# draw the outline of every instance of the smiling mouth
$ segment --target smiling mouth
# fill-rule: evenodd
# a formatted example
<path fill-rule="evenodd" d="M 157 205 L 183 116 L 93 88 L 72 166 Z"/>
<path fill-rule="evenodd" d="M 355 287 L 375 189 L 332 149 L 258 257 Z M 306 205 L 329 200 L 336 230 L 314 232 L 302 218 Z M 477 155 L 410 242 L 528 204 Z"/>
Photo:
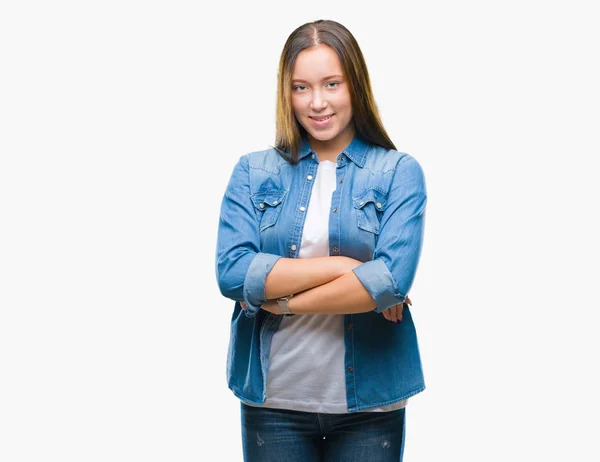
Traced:
<path fill-rule="evenodd" d="M 309 118 L 314 119 L 312 120 L 321 121 L 319 122 L 325 121 L 331 118 L 331 117 L 336 114 L 331 114 L 331 115 L 320 117 L 313 117 L 309 116 Z"/>

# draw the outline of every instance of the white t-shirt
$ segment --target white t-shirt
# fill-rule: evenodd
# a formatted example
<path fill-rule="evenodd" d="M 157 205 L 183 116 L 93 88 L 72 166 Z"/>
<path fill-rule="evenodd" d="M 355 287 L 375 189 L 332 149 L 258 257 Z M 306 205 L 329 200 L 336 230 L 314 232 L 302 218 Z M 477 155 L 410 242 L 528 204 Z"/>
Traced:
<path fill-rule="evenodd" d="M 297 315 L 282 318 L 280 326 L 273 336 L 270 352 L 266 402 L 259 407 L 264 407 L 323 413 L 347 413 L 344 357 L 345 353 L 344 334 L 344 315 Z M 328 227 L 332 195 L 337 186 L 336 175 L 337 163 L 325 160 L 319 163 L 307 211 L 298 258 L 308 258 L 329 256 L 329 231 Z M 393 404 L 368 411 L 388 411 L 405 407 L 407 399 Z"/>

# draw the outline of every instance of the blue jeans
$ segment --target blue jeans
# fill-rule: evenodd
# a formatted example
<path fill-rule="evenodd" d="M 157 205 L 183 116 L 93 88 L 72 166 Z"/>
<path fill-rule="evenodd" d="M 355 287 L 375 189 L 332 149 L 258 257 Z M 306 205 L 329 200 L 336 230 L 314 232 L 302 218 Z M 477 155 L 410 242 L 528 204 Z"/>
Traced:
<path fill-rule="evenodd" d="M 244 462 L 331 462 L 335 461 L 352 462 L 381 462 L 402 461 L 405 431 L 405 408 L 387 412 L 361 412 L 341 414 L 314 413 L 248 406 L 241 401 L 241 421 Z"/>

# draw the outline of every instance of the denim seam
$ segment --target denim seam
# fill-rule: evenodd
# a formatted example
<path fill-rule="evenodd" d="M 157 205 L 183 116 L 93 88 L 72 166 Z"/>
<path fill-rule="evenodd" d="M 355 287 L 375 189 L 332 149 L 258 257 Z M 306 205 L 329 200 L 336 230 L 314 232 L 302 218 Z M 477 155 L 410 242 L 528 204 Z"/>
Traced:
<path fill-rule="evenodd" d="M 284 160 L 281 162 L 277 162 L 275 166 L 277 171 L 271 170 L 261 163 L 255 163 L 254 157 L 257 157 L 259 160 L 264 162 L 272 156 L 275 157 L 280 157 L 275 150 L 271 148 L 272 149 L 268 149 L 260 151 L 256 151 L 245 155 L 248 159 L 248 164 L 250 168 L 258 169 L 275 175 L 280 175 L 280 171 L 282 166 L 288 163 Z"/>
<path fill-rule="evenodd" d="M 407 399 L 425 390 L 426 386 L 425 385 L 407 394 L 402 397 L 396 399 L 383 402 L 380 402 L 369 405 L 356 405 L 356 411 L 361 411 L 396 403 L 403 400 Z"/>
<path fill-rule="evenodd" d="M 267 359 L 264 355 L 264 351 L 263 346 L 264 348 L 263 336 L 268 320 L 268 315 L 267 318 L 264 320 L 259 333 L 260 347 L 259 351 L 261 364 L 261 372 L 263 379 L 263 385 L 262 396 L 263 400 L 266 400 L 267 381 L 267 377 L 265 372 L 266 366 L 263 362 Z"/>
<path fill-rule="evenodd" d="M 366 167 L 364 168 L 372 172 L 379 172 L 384 174 L 388 174 L 390 172 L 395 172 L 399 169 L 398 168 L 402 167 L 404 163 L 408 162 L 413 157 L 408 154 L 403 152 L 397 151 L 395 151 L 402 155 L 403 154 L 404 155 L 393 168 L 390 168 L 386 170 L 376 170 Z"/>
<path fill-rule="evenodd" d="M 254 164 L 250 164 L 249 162 L 249 168 L 260 170 L 264 171 L 271 174 L 279 176 L 280 174 L 279 168 L 277 171 L 273 171 L 269 169 L 262 165 Z"/>
<path fill-rule="evenodd" d="M 337 255 L 343 255 L 343 252 L 341 238 L 341 220 L 338 215 L 336 218 L 337 225 L 336 230 L 336 242 L 339 251 Z M 341 199 L 343 193 L 343 189 L 346 183 L 342 183 L 339 193 L 336 198 L 337 202 L 336 207 L 340 206 Z M 341 172 L 342 180 L 345 175 L 345 171 L 342 170 Z M 336 173 L 336 184 L 337 182 L 337 171 Z M 336 188 L 337 190 L 337 183 Z M 331 217 L 331 210 L 330 215 Z"/>
<path fill-rule="evenodd" d="M 373 186 L 365 189 L 355 197 L 353 196 L 352 198 L 354 201 L 361 198 L 363 196 L 370 190 L 374 190 L 384 195 L 387 200 L 388 191 L 384 191 L 383 189 L 378 186 Z"/>
<path fill-rule="evenodd" d="M 263 400 L 267 400 L 268 370 L 270 366 L 270 351 L 266 355 L 264 347 L 265 344 L 263 336 L 269 334 L 268 330 L 270 329 L 273 324 L 278 320 L 274 316 L 271 320 L 271 314 L 265 317 L 262 324 L 259 336 L 260 340 L 261 371 L 263 378 Z M 263 370 L 263 361 L 266 363 Z M 271 340 L 273 334 L 271 332 Z"/>
<path fill-rule="evenodd" d="M 355 364 L 355 358 L 354 337 L 354 319 L 353 321 L 352 316 L 351 314 L 351 319 L 352 327 L 351 331 L 352 343 L 352 353 L 353 363 L 352 367 L 354 368 Z M 358 398 L 357 393 L 356 378 L 356 374 L 354 370 L 353 370 L 352 374 L 352 378 L 354 383 L 354 400 L 357 404 L 357 406 L 359 401 Z"/>
<path fill-rule="evenodd" d="M 236 397 L 243 401 L 259 405 L 264 403 L 257 401 L 256 401 L 243 396 L 244 395 L 240 392 L 239 392 L 237 388 L 230 386 L 229 387 L 229 388 L 233 393 Z"/>
<path fill-rule="evenodd" d="M 316 413 L 316 415 L 321 433 L 325 433 L 325 426 L 321 417 L 320 413 Z"/>

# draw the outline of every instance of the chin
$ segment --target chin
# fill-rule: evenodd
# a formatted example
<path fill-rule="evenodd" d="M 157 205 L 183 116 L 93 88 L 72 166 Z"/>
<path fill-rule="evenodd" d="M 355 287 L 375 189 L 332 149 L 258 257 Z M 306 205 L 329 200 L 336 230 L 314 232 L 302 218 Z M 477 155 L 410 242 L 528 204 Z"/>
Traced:
<path fill-rule="evenodd" d="M 317 132 L 310 130 L 305 130 L 307 133 L 315 139 L 321 141 L 328 141 L 334 139 L 339 133 L 339 131 L 333 130 L 327 132 L 317 131 Z"/>
<path fill-rule="evenodd" d="M 314 134 L 310 132 L 308 133 L 315 139 L 321 141 L 327 141 L 332 139 L 335 138 L 329 135 L 321 134 L 318 133 Z"/>

